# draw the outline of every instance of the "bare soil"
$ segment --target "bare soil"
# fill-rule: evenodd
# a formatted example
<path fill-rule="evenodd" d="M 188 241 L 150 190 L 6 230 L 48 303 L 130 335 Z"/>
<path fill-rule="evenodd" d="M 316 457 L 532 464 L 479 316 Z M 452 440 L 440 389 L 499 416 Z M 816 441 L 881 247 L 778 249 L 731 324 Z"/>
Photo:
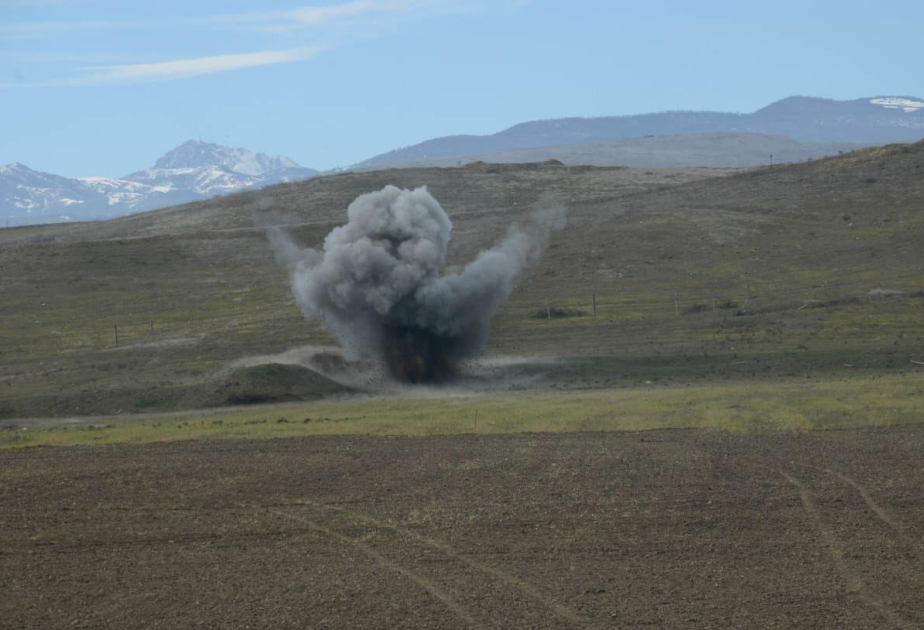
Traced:
<path fill-rule="evenodd" d="M 241 442 L 190 442 L 63 449 L 37 448 L 0 451 L 0 628 L 637 628 L 759 627 L 916 628 L 924 627 L 924 433 L 919 428 L 802 434 L 736 435 L 703 431 L 408 438 L 335 438 Z"/>

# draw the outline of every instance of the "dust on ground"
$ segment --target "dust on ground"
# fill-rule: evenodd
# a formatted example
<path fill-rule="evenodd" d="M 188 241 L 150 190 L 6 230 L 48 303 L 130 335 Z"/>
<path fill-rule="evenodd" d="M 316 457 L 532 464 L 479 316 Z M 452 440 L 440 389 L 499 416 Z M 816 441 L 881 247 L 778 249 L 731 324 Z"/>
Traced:
<path fill-rule="evenodd" d="M 459 372 L 450 382 L 437 385 L 409 385 L 398 383 L 388 376 L 387 370 L 371 359 L 351 360 L 347 359 L 341 349 L 335 346 L 317 346 L 309 345 L 289 349 L 280 353 L 247 357 L 231 361 L 224 371 L 269 364 L 298 365 L 311 369 L 340 384 L 367 394 L 398 394 L 410 397 L 433 396 L 526 388 L 544 386 L 557 379 L 555 367 L 565 362 L 564 358 L 549 356 L 485 355 L 461 362 Z"/>

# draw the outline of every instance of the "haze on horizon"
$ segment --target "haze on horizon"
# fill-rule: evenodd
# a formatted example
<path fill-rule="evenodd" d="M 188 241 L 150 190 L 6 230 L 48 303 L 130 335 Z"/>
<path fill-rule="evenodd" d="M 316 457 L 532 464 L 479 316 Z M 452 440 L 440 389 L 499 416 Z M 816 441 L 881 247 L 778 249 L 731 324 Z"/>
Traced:
<path fill-rule="evenodd" d="M 924 5 L 902 0 L 879 12 L 860 2 L 779 3 L 749 6 L 722 0 L 691 5 L 674 0 L 628 7 L 595 0 L 568 7 L 548 0 L 338 0 L 334 2 L 200 2 L 193 7 L 173 1 L 141 6 L 104 0 L 14 0 L 0 3 L 0 138 L 0 164 L 20 162 L 36 169 L 68 176 L 121 176 L 148 166 L 152 158 L 191 138 L 287 156 L 307 167 L 325 169 L 351 164 L 389 150 L 446 134 L 492 133 L 519 122 L 557 117 L 617 115 L 679 109 L 749 112 L 793 93 L 842 99 L 879 95 L 923 96 L 924 87 L 906 80 L 919 75 L 918 25 L 924 21 Z"/>

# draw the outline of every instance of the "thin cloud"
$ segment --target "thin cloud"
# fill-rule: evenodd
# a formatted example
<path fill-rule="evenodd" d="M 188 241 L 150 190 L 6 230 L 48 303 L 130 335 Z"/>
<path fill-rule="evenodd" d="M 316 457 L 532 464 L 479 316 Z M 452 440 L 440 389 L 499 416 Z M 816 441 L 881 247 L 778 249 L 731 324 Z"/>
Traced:
<path fill-rule="evenodd" d="M 302 47 L 294 49 L 220 55 L 153 63 L 101 66 L 80 68 L 91 73 L 72 79 L 24 84 L 18 84 L 22 87 L 45 87 L 102 85 L 153 82 L 193 77 L 208 74 L 307 60 L 317 55 L 323 50 L 319 47 Z M 8 84 L 4 87 L 12 87 Z"/>
<path fill-rule="evenodd" d="M 289 10 L 145 21 L 111 21 L 37 22 L 0 25 L 0 38 L 37 37 L 52 35 L 64 30 L 139 29 L 212 28 L 287 33 L 310 30 L 314 45 L 280 50 L 225 54 L 159 62 L 103 65 L 78 68 L 83 74 L 75 77 L 37 82 L 1 83 L 0 87 L 43 87 L 109 85 L 171 80 L 310 59 L 323 50 L 341 46 L 383 28 L 411 20 L 453 13 L 476 11 L 486 8 L 484 0 L 350 0 L 341 4 L 304 6 Z M 325 32 L 316 32 L 323 27 Z"/>
<path fill-rule="evenodd" d="M 471 10 L 481 3 L 471 0 L 355 0 L 343 4 L 323 6 L 308 6 L 290 10 L 237 15 L 217 19 L 232 23 L 243 29 L 279 32 L 288 32 L 297 30 L 315 28 L 331 23 L 356 21 L 368 17 L 385 17 L 407 19 L 414 19 L 438 14 Z"/>
<path fill-rule="evenodd" d="M 0 24 L 0 37 L 8 39 L 41 37 L 69 31 L 122 30 L 179 27 L 223 27 L 234 26 L 245 29 L 283 31 L 321 26 L 338 21 L 345 21 L 371 15 L 415 16 L 442 11 L 463 9 L 479 3 L 463 0 L 353 0 L 342 4 L 328 5 L 311 5 L 287 10 L 165 19 L 118 21 L 92 20 L 25 22 Z"/>
<path fill-rule="evenodd" d="M 343 4 L 319 6 L 307 6 L 289 10 L 246 13 L 202 17 L 193 19 L 197 26 L 227 28 L 238 30 L 279 33 L 286 33 L 301 29 L 318 28 L 359 19 L 379 11 L 382 4 L 381 0 L 354 0 Z"/>
<path fill-rule="evenodd" d="M 358 0 L 341 5 L 314 7 L 305 7 L 286 12 L 286 16 L 304 25 L 317 25 L 333 19 L 351 18 L 374 11 L 377 7 L 376 3 L 366 0 Z"/>
<path fill-rule="evenodd" d="M 118 83 L 156 81 L 191 77 L 201 75 L 305 60 L 315 56 L 321 50 L 313 47 L 305 47 L 296 49 L 220 55 L 154 63 L 92 67 L 84 69 L 95 71 L 91 76 L 83 78 L 86 83 Z"/>

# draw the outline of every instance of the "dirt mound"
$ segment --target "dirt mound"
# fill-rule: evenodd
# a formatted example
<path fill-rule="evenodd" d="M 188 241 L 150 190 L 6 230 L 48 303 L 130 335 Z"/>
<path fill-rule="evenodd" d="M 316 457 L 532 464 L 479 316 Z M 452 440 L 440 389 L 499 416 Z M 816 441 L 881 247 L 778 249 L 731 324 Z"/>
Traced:
<path fill-rule="evenodd" d="M 208 405 L 247 404 L 314 399 L 329 395 L 348 392 L 348 388 L 308 368 L 298 365 L 272 363 L 262 365 L 239 368 L 222 374 L 212 381 L 212 391 L 208 401 Z"/>
<path fill-rule="evenodd" d="M 309 363 L 314 367 L 324 373 L 329 374 L 346 374 L 350 372 L 354 369 L 339 352 L 327 352 L 319 352 L 315 354 L 309 359 Z"/>
<path fill-rule="evenodd" d="M 89 388 L 13 401 L 0 406 L 0 419 L 27 417 L 62 417 L 147 412 L 155 412 L 234 405 L 309 400 L 350 392 L 351 388 L 335 382 L 313 370 L 300 365 L 267 363 L 259 365 L 235 368 L 202 380 L 186 383 L 165 382 L 157 384 L 142 384 L 109 388 Z"/>

